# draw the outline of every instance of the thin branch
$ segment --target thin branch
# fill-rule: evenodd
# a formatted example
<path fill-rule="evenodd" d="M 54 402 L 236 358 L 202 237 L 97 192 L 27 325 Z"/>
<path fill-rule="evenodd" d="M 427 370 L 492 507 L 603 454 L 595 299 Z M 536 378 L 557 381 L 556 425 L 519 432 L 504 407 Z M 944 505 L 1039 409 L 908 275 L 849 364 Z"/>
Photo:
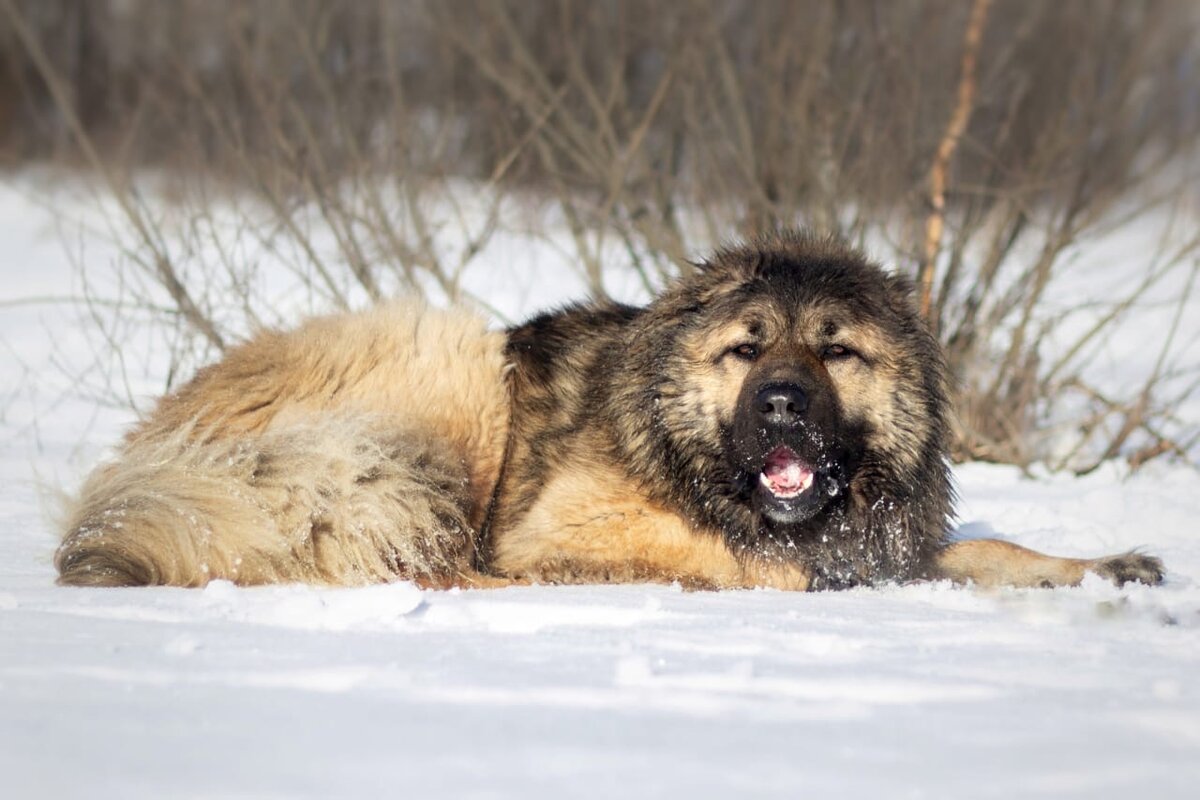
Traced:
<path fill-rule="evenodd" d="M 210 317 L 201 310 L 181 280 L 166 251 L 152 231 L 152 226 L 138 207 L 133 193 L 118 181 L 105 160 L 101 158 L 77 114 L 65 85 L 50 61 L 41 43 L 29 28 L 25 17 L 12 0 L 2 0 L 3 8 L 23 46 L 33 62 L 77 143 L 91 167 L 100 175 L 128 220 L 152 255 L 150 267 L 177 306 L 182 316 L 218 350 L 225 349 L 225 340 Z"/>
<path fill-rule="evenodd" d="M 974 109 L 977 88 L 976 67 L 985 24 L 992 0 L 974 0 L 964 37 L 964 46 L 955 108 L 937 148 L 929 173 L 929 200 L 930 212 L 926 221 L 924 243 L 918 274 L 920 312 L 932 328 L 935 324 L 932 291 L 936 259 L 940 249 L 945 218 L 945 197 L 949 165 Z"/>

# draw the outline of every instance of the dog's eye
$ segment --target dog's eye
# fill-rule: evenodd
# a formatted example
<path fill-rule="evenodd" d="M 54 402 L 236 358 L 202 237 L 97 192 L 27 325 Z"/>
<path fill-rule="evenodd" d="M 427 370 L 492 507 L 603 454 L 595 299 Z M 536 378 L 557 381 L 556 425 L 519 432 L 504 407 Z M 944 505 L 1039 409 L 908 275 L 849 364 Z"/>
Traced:
<path fill-rule="evenodd" d="M 756 344 L 745 343 L 736 346 L 730 349 L 729 353 L 739 358 L 749 361 L 756 359 L 760 353 Z"/>
<path fill-rule="evenodd" d="M 822 360 L 841 360 L 856 355 L 854 351 L 844 345 L 838 344 L 834 344 L 826 347 L 822 353 Z"/>

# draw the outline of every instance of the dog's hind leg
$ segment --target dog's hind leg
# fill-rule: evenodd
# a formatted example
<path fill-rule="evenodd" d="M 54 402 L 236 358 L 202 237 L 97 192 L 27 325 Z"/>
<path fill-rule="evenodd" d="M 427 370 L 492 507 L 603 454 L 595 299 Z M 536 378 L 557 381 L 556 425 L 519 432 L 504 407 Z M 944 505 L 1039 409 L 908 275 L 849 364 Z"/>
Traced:
<path fill-rule="evenodd" d="M 1001 540 L 984 539 L 955 542 L 945 547 L 936 556 L 932 578 L 946 578 L 963 583 L 969 581 L 979 586 L 1046 587 L 1079 585 L 1086 573 L 1091 572 L 1110 580 L 1118 586 L 1135 581 L 1153 585 L 1161 583 L 1163 578 L 1163 565 L 1160 559 L 1134 552 L 1092 559 L 1058 558 Z"/>
<path fill-rule="evenodd" d="M 186 430 L 169 437 L 131 442 L 116 462 L 99 468 L 86 482 L 70 514 L 67 532 L 55 558 L 62 585 L 141 585 L 200 586 L 215 578 L 246 584 L 299 581 L 321 584 L 352 585 L 407 578 L 443 583 L 468 570 L 476 538 L 468 523 L 469 503 L 466 468 L 438 441 L 371 425 L 371 420 L 323 417 L 313 423 L 233 439 L 196 442 Z"/>

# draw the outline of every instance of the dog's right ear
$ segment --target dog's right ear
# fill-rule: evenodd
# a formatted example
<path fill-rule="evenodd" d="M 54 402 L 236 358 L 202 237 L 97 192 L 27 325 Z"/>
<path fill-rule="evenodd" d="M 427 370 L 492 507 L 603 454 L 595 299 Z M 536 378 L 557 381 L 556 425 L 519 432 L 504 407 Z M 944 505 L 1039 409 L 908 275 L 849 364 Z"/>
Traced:
<path fill-rule="evenodd" d="M 691 272 L 675 279 L 660 298 L 677 297 L 682 304 L 676 309 L 689 313 L 696 313 L 719 297 L 735 290 L 748 281 L 760 277 L 765 257 L 761 249 L 753 244 L 724 245 L 704 259 L 687 262 L 694 268 Z"/>
<path fill-rule="evenodd" d="M 743 244 L 725 245 L 718 249 L 708 258 L 700 262 L 692 262 L 698 272 L 726 280 L 745 280 L 760 277 L 767 257 L 765 248 L 757 241 Z"/>

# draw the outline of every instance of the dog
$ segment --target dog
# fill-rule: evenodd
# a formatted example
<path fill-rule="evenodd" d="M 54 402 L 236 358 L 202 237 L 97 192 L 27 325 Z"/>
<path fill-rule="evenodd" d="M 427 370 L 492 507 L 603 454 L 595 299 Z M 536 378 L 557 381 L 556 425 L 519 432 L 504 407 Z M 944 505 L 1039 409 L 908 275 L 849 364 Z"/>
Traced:
<path fill-rule="evenodd" d="M 350 585 L 406 579 L 428 586 L 495 586 L 516 583 L 676 582 L 695 589 L 762 587 L 810 591 L 926 579 L 1021 587 L 1075 586 L 1090 571 L 1115 582 L 1161 583 L 1162 562 L 1139 552 L 1083 560 L 1051 557 L 1001 540 L 952 541 L 951 389 L 940 347 L 914 308 L 911 284 L 841 242 L 800 232 L 780 232 L 716 252 L 642 308 L 597 299 L 541 315 L 507 331 L 494 331 L 472 313 L 400 301 L 364 312 L 314 319 L 289 332 L 260 333 L 165 398 L 127 437 L 116 459 L 95 469 L 73 505 L 55 561 L 62 585 L 201 585 L 218 578 L 246 585 L 279 582 Z"/>

